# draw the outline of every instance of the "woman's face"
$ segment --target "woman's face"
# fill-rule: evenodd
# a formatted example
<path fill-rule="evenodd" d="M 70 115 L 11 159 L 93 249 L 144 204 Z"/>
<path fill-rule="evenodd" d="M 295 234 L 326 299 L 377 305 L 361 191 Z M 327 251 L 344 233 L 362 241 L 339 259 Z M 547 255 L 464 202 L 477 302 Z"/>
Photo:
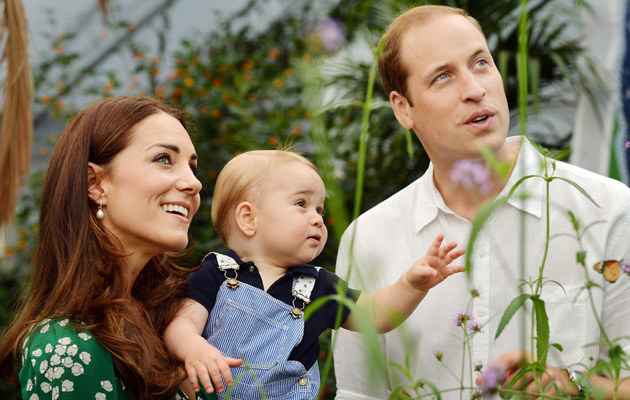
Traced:
<path fill-rule="evenodd" d="M 156 254 L 168 251 L 176 251 L 185 248 L 188 242 L 188 229 L 193 216 L 199 208 L 201 184 L 194 174 L 197 166 L 197 155 L 187 132 L 177 119 L 165 113 L 159 113 L 148 117 L 139 123 L 133 128 L 128 146 L 115 156 L 100 182 L 103 193 L 101 200 L 103 205 L 104 217 L 101 221 L 122 243 L 126 254 L 144 262 Z"/>

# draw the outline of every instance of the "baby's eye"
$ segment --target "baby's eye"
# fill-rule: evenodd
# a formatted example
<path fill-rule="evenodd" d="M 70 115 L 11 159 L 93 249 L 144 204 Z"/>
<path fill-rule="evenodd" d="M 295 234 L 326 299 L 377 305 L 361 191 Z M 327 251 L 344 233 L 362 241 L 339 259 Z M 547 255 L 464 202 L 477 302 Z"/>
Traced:
<path fill-rule="evenodd" d="M 154 156 L 153 162 L 155 162 L 170 165 L 171 163 L 171 159 L 170 155 L 163 153 L 164 154 L 160 154 L 155 157 Z"/>
<path fill-rule="evenodd" d="M 296 205 L 300 207 L 305 207 L 306 203 L 304 200 L 300 200 L 296 202 Z"/>
<path fill-rule="evenodd" d="M 326 212 L 325 208 L 321 207 L 318 207 L 316 210 L 316 211 L 319 215 L 324 216 L 325 214 L 325 210 Z"/>

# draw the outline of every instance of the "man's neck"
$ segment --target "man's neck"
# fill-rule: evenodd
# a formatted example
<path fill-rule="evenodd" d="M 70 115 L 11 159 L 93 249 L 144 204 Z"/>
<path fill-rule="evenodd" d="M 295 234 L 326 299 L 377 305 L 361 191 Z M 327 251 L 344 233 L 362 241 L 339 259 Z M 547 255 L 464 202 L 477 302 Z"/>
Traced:
<path fill-rule="evenodd" d="M 509 163 L 509 171 L 505 177 L 501 176 L 482 160 L 479 161 L 483 167 L 488 173 L 488 178 L 484 183 L 483 187 L 471 188 L 452 181 L 451 172 L 455 163 L 445 164 L 434 163 L 434 169 L 433 180 L 445 203 L 450 209 L 458 215 L 471 221 L 476 217 L 477 213 L 482 206 L 492 201 L 500 194 L 513 170 L 518 156 L 519 148 L 506 143 L 502 148 L 501 154 L 496 155 L 501 162 Z"/>

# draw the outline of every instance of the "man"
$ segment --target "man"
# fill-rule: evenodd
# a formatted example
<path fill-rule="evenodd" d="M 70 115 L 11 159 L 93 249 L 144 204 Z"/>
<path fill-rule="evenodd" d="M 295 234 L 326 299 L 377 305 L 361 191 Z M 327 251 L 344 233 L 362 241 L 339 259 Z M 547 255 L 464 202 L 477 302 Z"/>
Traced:
<path fill-rule="evenodd" d="M 409 389 L 416 381 L 429 382 L 416 390 L 423 395 L 438 389 L 443 398 L 469 398 L 476 384 L 487 385 L 472 365 L 483 365 L 483 370 L 500 370 L 499 381 L 505 387 L 529 355 L 517 349 L 531 349 L 531 304 L 517 312 L 498 338 L 494 339 L 502 316 L 509 303 L 521 293 L 532 293 L 528 281 L 534 287 L 544 265 L 542 295 L 550 327 L 550 342 L 560 346 L 550 348 L 545 373 L 539 377 L 541 386 L 550 394 L 559 389 L 563 394 L 577 395 L 591 388 L 611 393 L 614 386 L 609 378 L 584 373 L 599 359 L 606 360 L 608 349 L 598 325 L 600 320 L 608 339 L 624 338 L 617 343 L 630 354 L 630 307 L 624 305 L 630 297 L 630 278 L 623 272 L 615 283 L 609 283 L 592 266 L 602 260 L 630 260 L 630 189 L 621 183 L 564 163 L 547 161 L 547 174 L 577 182 L 593 199 L 596 205 L 569 183 L 558 178 L 549 184 L 549 213 L 546 201 L 547 183 L 541 178 L 526 179 L 506 203 L 494 210 L 475 239 L 470 280 L 461 274 L 430 291 L 422 305 L 400 328 L 379 337 L 387 366 L 386 371 L 369 371 L 374 358 L 368 358 L 362 335 L 340 330 L 334 356 L 338 388 L 337 399 L 385 399 L 402 384 Z M 501 78 L 478 22 L 461 10 L 443 6 L 418 6 L 398 16 L 386 30 L 386 44 L 379 62 L 379 72 L 400 125 L 414 131 L 432 161 L 424 176 L 353 221 L 341 241 L 336 273 L 345 278 L 351 265 L 350 286 L 370 291 L 392 283 L 400 274 L 398 268 L 412 263 L 436 234 L 444 233 L 447 241 L 467 244 L 474 219 L 483 204 L 506 195 L 521 177 L 546 173 L 540 168 L 545 158 L 523 137 L 506 138 L 509 126 L 509 112 Z M 457 172 L 462 164 L 480 167 L 489 176 L 470 188 L 457 183 Z M 496 159 L 509 167 L 507 182 L 489 168 L 481 152 L 482 146 L 490 150 Z M 529 392 L 539 392 L 530 373 L 518 383 Z M 630 398 L 629 381 L 620 385 L 618 398 Z M 579 218 L 579 241 L 568 210 Z M 584 250 L 586 269 L 576 262 L 576 254 Z M 587 276 L 598 286 L 584 291 Z M 548 220 L 550 242 L 546 247 Z"/>

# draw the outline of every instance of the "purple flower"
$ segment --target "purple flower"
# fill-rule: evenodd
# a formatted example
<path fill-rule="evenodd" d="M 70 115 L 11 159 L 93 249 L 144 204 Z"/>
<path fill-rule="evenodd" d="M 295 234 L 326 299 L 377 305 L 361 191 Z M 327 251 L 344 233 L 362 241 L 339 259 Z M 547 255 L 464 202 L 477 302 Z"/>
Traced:
<path fill-rule="evenodd" d="M 460 184 L 472 190 L 476 190 L 479 194 L 484 195 L 491 189 L 492 185 L 490 181 L 490 173 L 482 161 L 474 160 L 461 160 L 456 162 L 450 172 L 450 179 L 454 185 Z"/>
<path fill-rule="evenodd" d="M 477 400 L 482 398 L 482 393 L 480 389 L 474 389 L 471 394 L 471 400 Z"/>
<path fill-rule="evenodd" d="M 484 398 L 490 398 L 493 394 L 497 393 L 500 387 L 504 381 L 506 377 L 506 372 L 505 367 L 501 364 L 496 362 L 485 370 L 482 374 L 482 378 L 480 386 Z"/>
<path fill-rule="evenodd" d="M 443 356 L 443 352 L 439 349 L 435 349 L 437 350 L 434 350 L 434 355 L 438 361 L 442 361 Z"/>
<path fill-rule="evenodd" d="M 476 285 L 473 285 L 473 286 L 470 290 L 471 297 L 474 298 L 480 297 L 480 291 Z"/>
<path fill-rule="evenodd" d="M 627 263 L 623 261 L 620 261 L 621 270 L 623 273 L 630 274 L 630 264 Z"/>
<path fill-rule="evenodd" d="M 344 24 L 338 20 L 329 18 L 321 21 L 316 25 L 308 36 L 307 41 L 327 52 L 333 52 L 339 49 L 346 41 Z"/>
<path fill-rule="evenodd" d="M 483 363 L 480 361 L 475 361 L 473 364 L 473 370 L 476 372 L 481 372 L 483 367 Z"/>
<path fill-rule="evenodd" d="M 456 326 L 460 326 L 464 325 L 467 321 L 471 320 L 474 318 L 466 311 L 461 311 L 456 314 L 455 322 L 454 320 L 454 322 Z"/>
<path fill-rule="evenodd" d="M 630 148 L 630 141 L 627 140 L 625 144 L 626 149 L 627 148 Z"/>
<path fill-rule="evenodd" d="M 477 333 L 481 332 L 482 325 L 478 322 L 474 321 L 468 326 L 471 334 Z"/>

